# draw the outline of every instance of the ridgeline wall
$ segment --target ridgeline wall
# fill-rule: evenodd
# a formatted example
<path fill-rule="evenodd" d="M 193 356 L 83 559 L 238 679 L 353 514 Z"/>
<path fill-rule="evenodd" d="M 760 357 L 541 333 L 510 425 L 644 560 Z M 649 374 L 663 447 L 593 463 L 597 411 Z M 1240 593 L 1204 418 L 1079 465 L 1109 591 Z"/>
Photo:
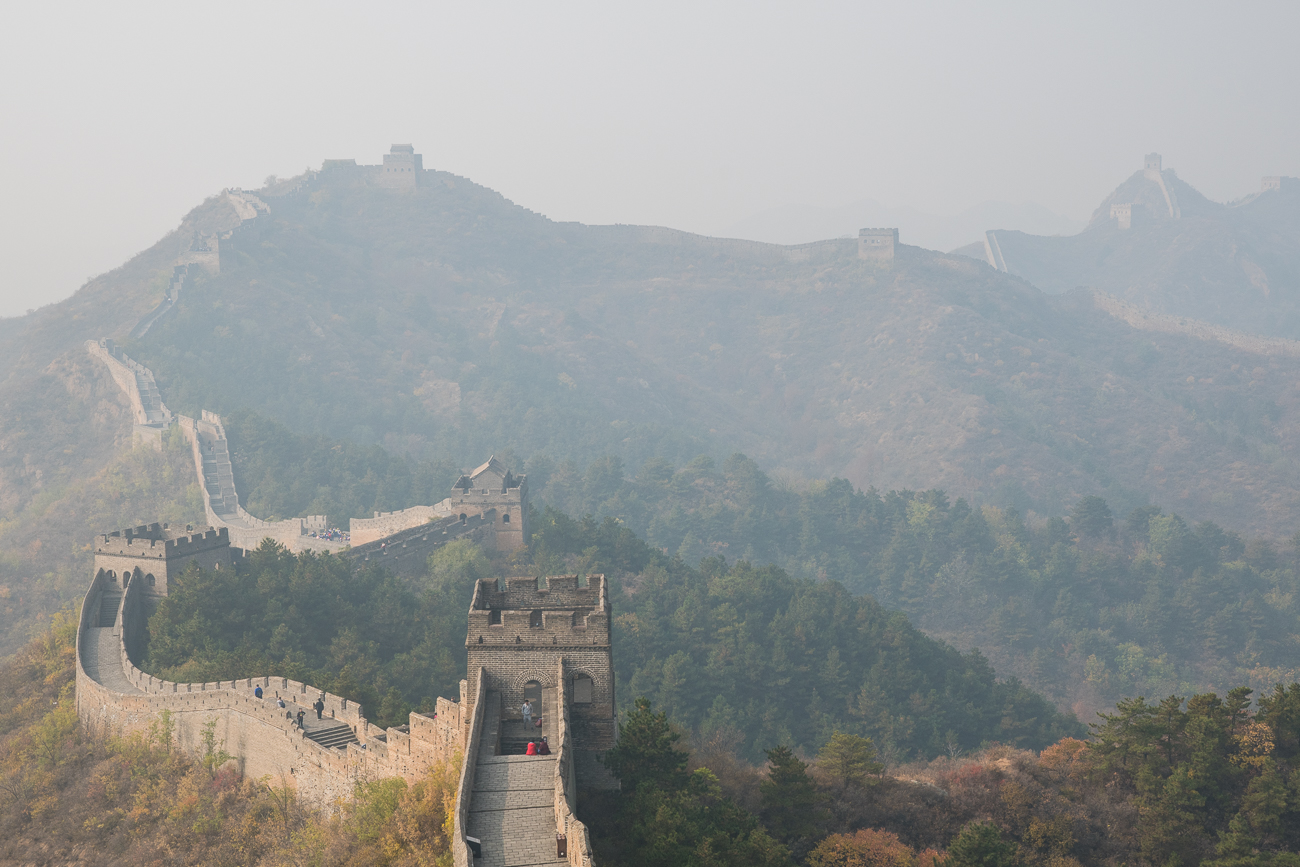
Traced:
<path fill-rule="evenodd" d="M 368 723 L 359 705 L 304 683 L 274 676 L 205 683 L 174 683 L 143 673 L 135 664 L 148 612 L 142 580 L 129 578 L 111 626 L 98 626 L 105 597 L 113 599 L 116 584 L 101 573 L 93 579 L 83 602 L 77 640 L 77 712 L 89 728 L 125 733 L 148 733 L 165 711 L 171 714 L 174 744 L 188 754 L 204 755 L 204 727 L 215 722 L 216 747 L 229 753 L 245 777 L 289 783 L 308 805 L 330 810 L 337 801 L 350 798 L 358 781 L 398 777 L 414 783 L 434 764 L 457 759 L 465 738 L 462 703 L 439 698 L 435 717 L 412 713 L 406 728 L 381 729 Z M 304 709 L 323 695 L 326 716 L 349 726 L 359 742 L 331 749 L 312 740 L 276 704 L 277 697 Z M 256 699 L 253 689 L 261 685 L 265 697 Z"/>

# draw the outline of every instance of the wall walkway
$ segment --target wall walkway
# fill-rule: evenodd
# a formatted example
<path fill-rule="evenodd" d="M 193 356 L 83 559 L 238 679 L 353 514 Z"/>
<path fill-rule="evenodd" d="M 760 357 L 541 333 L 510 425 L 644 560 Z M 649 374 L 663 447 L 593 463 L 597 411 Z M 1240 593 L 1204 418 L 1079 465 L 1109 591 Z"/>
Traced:
<path fill-rule="evenodd" d="M 172 416 L 165 406 L 151 371 L 120 351 L 112 339 L 102 339 L 98 341 L 89 341 L 85 344 L 88 354 L 105 364 L 115 382 L 127 397 L 134 420 L 134 441 L 147 443 L 161 449 L 162 434 L 171 424 Z"/>
<path fill-rule="evenodd" d="M 77 640 L 77 706 L 79 717 L 89 727 L 124 732 L 147 732 L 165 710 L 172 714 L 175 744 L 188 753 L 202 755 L 204 726 L 215 721 L 219 747 L 231 754 L 246 777 L 288 782 L 309 805 L 331 810 L 337 800 L 351 798 L 356 782 L 400 776 L 415 783 L 433 764 L 455 759 L 461 752 L 465 732 L 460 703 L 439 698 L 435 717 L 411 713 L 407 727 L 382 730 L 369 723 L 356 703 L 295 680 L 270 676 L 212 683 L 174 683 L 140 672 L 131 656 L 142 638 L 147 613 L 142 582 L 132 577 L 122 593 L 115 581 L 101 574 L 93 580 L 83 602 Z M 311 737 L 346 725 L 357 741 L 329 748 Z M 324 719 L 318 722 L 310 706 L 319 696 L 325 703 Z M 294 719 L 299 708 L 307 713 L 306 726 L 300 729 Z M 118 600 L 116 614 L 102 603 Z M 256 685 L 264 689 L 263 699 L 253 696 Z M 288 707 L 280 709 L 275 699 L 284 698 Z M 99 625 L 111 616 L 111 626 Z"/>
<path fill-rule="evenodd" d="M 560 686 L 544 691 L 541 709 L 545 723 L 543 730 L 553 751 L 549 756 L 511 755 L 524 723 L 503 713 L 501 694 L 489 690 L 476 701 L 474 713 L 477 737 L 473 739 L 473 750 L 466 752 L 466 770 L 473 768 L 472 782 L 463 783 L 458 821 L 463 818 L 464 835 L 479 839 L 483 855 L 473 863 L 481 867 L 526 867 L 532 865 L 565 863 L 578 867 L 589 867 L 593 864 L 588 830 L 576 817 L 576 783 L 569 723 L 569 699 L 565 663 L 559 663 L 556 680 Z M 556 854 L 561 836 L 565 842 L 566 856 Z M 481 692 L 485 676 L 481 668 L 476 679 Z M 457 867 L 469 867 L 468 858 L 457 861 Z"/>
<path fill-rule="evenodd" d="M 427 560 L 432 553 L 449 542 L 462 538 L 473 539 L 489 550 L 494 546 L 492 539 L 496 525 L 496 511 L 490 510 L 482 514 L 468 516 L 463 523 L 455 516 L 425 523 L 366 544 L 356 545 L 339 553 L 359 564 L 373 564 L 405 577 L 421 577 L 427 573 Z"/>
<path fill-rule="evenodd" d="M 213 527 L 227 527 L 232 545 L 247 550 L 255 550 L 265 538 L 270 538 L 294 552 L 306 550 L 341 551 L 348 543 L 341 540 L 333 541 L 310 536 L 312 532 L 328 529 L 327 516 L 313 516 L 269 522 L 254 517 L 239 504 L 226 435 L 220 416 L 204 410 L 198 420 L 183 416 L 177 417 L 183 434 L 191 446 L 196 469 L 203 495 L 207 520 Z"/>

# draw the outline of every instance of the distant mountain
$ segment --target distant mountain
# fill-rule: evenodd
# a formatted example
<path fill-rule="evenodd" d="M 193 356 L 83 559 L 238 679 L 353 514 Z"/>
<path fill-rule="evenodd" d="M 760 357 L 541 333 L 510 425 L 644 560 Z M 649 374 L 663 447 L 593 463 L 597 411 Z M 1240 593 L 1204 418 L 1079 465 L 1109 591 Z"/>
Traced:
<path fill-rule="evenodd" d="M 1042 237 L 1005 227 L 992 233 L 1007 271 L 1052 294 L 1082 286 L 1096 288 L 1157 313 L 1193 318 L 1236 329 L 1273 336 L 1300 338 L 1300 179 L 1266 178 L 1262 191 L 1226 205 L 1210 201 L 1172 172 L 1155 168 L 1138 171 L 1102 202 L 1084 231 L 1069 237 Z M 981 242 L 959 252 L 986 259 L 985 245 Z"/>
<path fill-rule="evenodd" d="M 861 227 L 898 227 L 903 240 L 910 244 L 933 250 L 949 250 L 981 240 L 985 230 L 992 226 L 1004 227 L 1041 235 L 1070 235 L 1082 230 L 1084 223 L 1060 215 L 1043 206 L 1033 203 L 984 202 L 953 216 L 941 216 L 906 207 L 893 207 L 869 199 L 836 207 L 793 205 L 768 210 L 722 228 L 719 233 L 723 237 L 743 238 L 770 243 L 792 245 L 834 237 L 855 237 Z"/>
<path fill-rule="evenodd" d="M 196 207 L 179 230 L 62 303 L 5 324 L 0 359 L 0 489 L 8 516 L 41 506 L 40 494 L 105 462 L 87 411 L 55 377 L 92 337 L 113 336 L 154 371 L 169 407 L 178 412 L 254 410 L 299 432 L 375 444 L 411 458 L 470 462 L 492 452 L 588 463 L 601 454 L 618 455 L 631 473 L 654 455 L 682 463 L 699 453 L 746 452 L 769 472 L 816 478 L 841 476 L 864 488 L 945 488 L 953 495 L 1056 515 L 1086 494 L 1102 494 L 1121 513 L 1149 501 L 1244 532 L 1291 536 L 1300 500 L 1300 358 L 1249 341 L 1131 327 L 1142 320 L 1084 291 L 1052 296 L 976 260 L 904 246 L 890 263 L 859 259 L 853 239 L 800 249 L 704 237 L 662 228 L 557 223 L 515 205 L 493 191 L 444 172 L 425 171 L 411 190 L 382 187 L 378 168 L 339 165 L 256 192 L 270 211 L 250 218 L 228 194 Z M 220 245 L 220 273 L 194 268 L 177 304 L 139 340 L 128 334 L 167 292 L 174 262 L 201 238 L 243 225 Z M 1205 205 L 1177 186 L 1185 226 Z M 1108 231 L 1103 219 L 1084 233 Z"/>

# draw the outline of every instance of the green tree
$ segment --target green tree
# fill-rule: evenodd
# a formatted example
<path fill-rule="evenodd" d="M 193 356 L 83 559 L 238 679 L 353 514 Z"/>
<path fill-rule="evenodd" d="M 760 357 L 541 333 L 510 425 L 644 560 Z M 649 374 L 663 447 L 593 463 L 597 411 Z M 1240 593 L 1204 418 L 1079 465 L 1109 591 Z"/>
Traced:
<path fill-rule="evenodd" d="M 839 784 L 842 793 L 851 785 L 858 786 L 866 785 L 870 777 L 883 773 L 884 764 L 876 760 L 876 751 L 872 739 L 835 731 L 817 756 L 817 766 Z"/>
<path fill-rule="evenodd" d="M 829 819 L 829 814 L 822 805 L 826 799 L 817 789 L 807 773 L 807 765 L 796 757 L 787 746 L 778 746 L 765 752 L 769 761 L 768 775 L 760 783 L 762 818 L 769 829 L 776 838 L 786 843 L 813 838 L 824 834 L 824 826 Z"/>
<path fill-rule="evenodd" d="M 1113 518 L 1111 510 L 1103 498 L 1095 496 L 1086 496 L 1079 500 L 1071 511 L 1070 524 L 1076 534 L 1082 537 L 1099 537 L 1110 533 L 1113 527 Z"/>
<path fill-rule="evenodd" d="M 947 850 L 949 857 L 946 867 L 1015 867 L 1018 862 L 1018 847 L 1014 842 L 1005 840 L 997 826 L 988 822 L 979 822 L 966 825 L 949 846 Z"/>
<path fill-rule="evenodd" d="M 619 726 L 619 736 L 616 746 L 605 754 L 603 762 L 627 790 L 635 791 L 648 784 L 653 787 L 668 790 L 678 790 L 684 786 L 688 777 L 686 769 L 689 753 L 676 747 L 681 735 L 672 728 L 664 712 L 655 713 L 648 698 L 641 697 L 635 700 L 634 708 Z"/>

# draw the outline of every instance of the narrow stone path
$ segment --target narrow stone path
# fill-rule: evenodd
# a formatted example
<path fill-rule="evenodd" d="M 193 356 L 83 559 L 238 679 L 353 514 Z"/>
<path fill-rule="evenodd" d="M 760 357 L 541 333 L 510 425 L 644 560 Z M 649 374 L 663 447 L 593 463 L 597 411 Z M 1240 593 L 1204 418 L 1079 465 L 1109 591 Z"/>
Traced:
<path fill-rule="evenodd" d="M 83 632 L 81 645 L 82 665 L 88 676 L 105 687 L 119 693 L 140 695 L 144 693 L 128 681 L 122 667 L 119 640 L 111 627 L 91 627 Z"/>
<path fill-rule="evenodd" d="M 468 823 L 467 835 L 481 839 L 482 857 L 475 861 L 476 867 L 526 867 L 564 863 L 556 854 L 554 799 L 555 756 L 511 756 L 481 755 L 477 763 Z"/>

